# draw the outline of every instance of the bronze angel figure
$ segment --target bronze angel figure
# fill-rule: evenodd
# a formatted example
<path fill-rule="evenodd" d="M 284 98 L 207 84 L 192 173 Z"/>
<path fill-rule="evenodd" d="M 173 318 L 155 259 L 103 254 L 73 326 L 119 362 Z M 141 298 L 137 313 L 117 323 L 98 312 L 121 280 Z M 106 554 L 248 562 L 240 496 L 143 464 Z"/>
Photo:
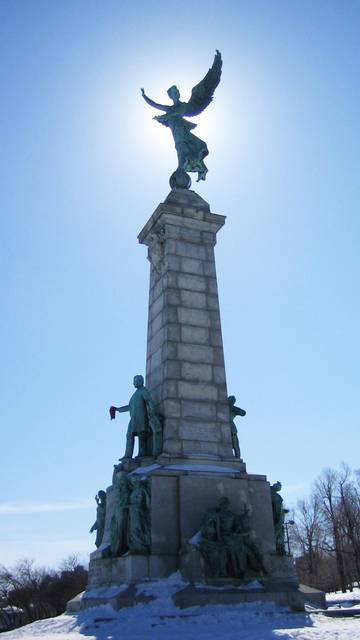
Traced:
<path fill-rule="evenodd" d="M 171 129 L 173 136 L 178 157 L 178 168 L 170 177 L 170 187 L 190 188 L 192 182 L 186 172 L 194 172 L 198 174 L 197 181 L 206 179 L 207 168 L 203 160 L 209 153 L 206 143 L 191 132 L 197 125 L 185 119 L 184 116 L 192 117 L 201 113 L 212 101 L 214 92 L 220 81 L 222 66 L 222 60 L 220 52 L 216 50 L 215 58 L 211 67 L 201 82 L 193 87 L 190 99 L 187 103 L 180 101 L 180 94 L 176 85 L 171 86 L 167 92 L 174 105 L 162 105 L 155 102 L 146 95 L 143 88 L 141 90 L 144 100 L 151 106 L 165 112 L 164 114 L 153 118 Z"/>

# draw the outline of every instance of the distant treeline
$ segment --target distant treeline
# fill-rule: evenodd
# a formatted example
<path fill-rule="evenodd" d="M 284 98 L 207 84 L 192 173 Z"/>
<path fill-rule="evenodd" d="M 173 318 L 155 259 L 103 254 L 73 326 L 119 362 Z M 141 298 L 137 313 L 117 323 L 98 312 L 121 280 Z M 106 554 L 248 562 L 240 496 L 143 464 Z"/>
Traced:
<path fill-rule="evenodd" d="M 37 620 L 58 615 L 65 611 L 67 601 L 86 588 L 88 572 L 78 561 L 78 557 L 74 555 L 63 561 L 58 570 L 51 570 L 43 568 L 37 568 L 32 560 L 24 559 L 11 568 L 0 566 L 0 631 L 6 631 Z"/>
<path fill-rule="evenodd" d="M 325 469 L 314 484 L 310 497 L 299 501 L 293 517 L 295 523 L 290 532 L 292 548 L 296 557 L 297 570 L 300 582 L 328 592 L 340 590 L 344 592 L 355 584 L 360 585 L 360 470 L 353 471 L 345 464 L 339 470 Z"/>

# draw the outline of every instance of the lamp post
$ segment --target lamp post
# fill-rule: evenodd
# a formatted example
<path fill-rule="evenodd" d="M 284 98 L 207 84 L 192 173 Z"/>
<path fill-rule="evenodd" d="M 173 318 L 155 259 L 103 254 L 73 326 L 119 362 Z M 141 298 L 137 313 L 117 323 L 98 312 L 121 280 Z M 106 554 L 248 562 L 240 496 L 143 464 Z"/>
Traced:
<path fill-rule="evenodd" d="M 285 532 L 285 541 L 287 548 L 287 555 L 291 556 L 290 544 L 289 535 L 289 531 L 288 527 L 291 526 L 293 526 L 295 524 L 294 520 L 289 520 L 284 522 Z"/>

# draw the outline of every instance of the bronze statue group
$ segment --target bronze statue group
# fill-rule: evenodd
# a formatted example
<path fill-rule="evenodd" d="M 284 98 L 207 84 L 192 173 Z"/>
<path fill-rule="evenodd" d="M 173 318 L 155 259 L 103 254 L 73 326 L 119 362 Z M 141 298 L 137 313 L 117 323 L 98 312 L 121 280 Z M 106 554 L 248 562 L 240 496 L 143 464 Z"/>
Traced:
<path fill-rule="evenodd" d="M 110 523 L 110 544 L 104 552 L 105 556 L 118 557 L 128 552 L 143 555 L 150 553 L 151 538 L 150 527 L 150 491 L 148 481 L 136 474 L 129 476 L 118 474 L 114 486 L 114 511 Z M 95 524 L 91 527 L 90 532 L 96 531 L 96 537 L 95 544 L 97 548 L 101 547 L 105 528 L 106 506 L 106 495 L 104 491 L 99 491 L 96 497 L 97 507 L 97 514 Z"/>
<path fill-rule="evenodd" d="M 205 561 L 209 577 L 233 577 L 241 579 L 251 576 L 264 576 L 266 573 L 261 554 L 255 542 L 252 530 L 249 523 L 249 511 L 245 504 L 241 514 L 235 514 L 230 510 L 228 498 L 222 497 L 217 506 L 206 513 L 203 520 L 198 543 L 198 548 Z M 110 524 L 110 541 L 104 554 L 113 557 L 119 557 L 128 552 L 141 555 L 149 554 L 151 549 L 150 499 L 150 487 L 148 479 L 139 475 L 136 471 L 126 474 L 121 465 L 115 465 L 114 474 L 114 509 Z M 110 407 L 110 417 L 114 420 L 116 412 L 130 412 L 130 418 L 126 439 L 125 459 L 133 457 L 135 437 L 138 437 L 139 447 L 138 457 L 157 457 L 162 451 L 162 421 L 156 410 L 149 391 L 144 385 L 143 375 L 135 375 L 133 382 L 136 390 L 131 397 L 128 404 L 120 407 Z M 278 482 L 271 486 L 271 492 L 276 549 L 277 554 L 285 555 L 284 526 L 284 517 L 287 512 L 283 507 L 283 500 L 279 493 L 282 485 Z M 97 505 L 97 518 L 90 532 L 96 531 L 95 546 L 101 547 L 105 526 L 106 508 L 106 493 L 100 490 L 95 498 Z M 241 455 L 235 422 L 235 416 L 245 416 L 246 412 L 235 404 L 236 400 L 235 396 L 229 396 L 229 416 L 234 456 L 239 459 Z"/>

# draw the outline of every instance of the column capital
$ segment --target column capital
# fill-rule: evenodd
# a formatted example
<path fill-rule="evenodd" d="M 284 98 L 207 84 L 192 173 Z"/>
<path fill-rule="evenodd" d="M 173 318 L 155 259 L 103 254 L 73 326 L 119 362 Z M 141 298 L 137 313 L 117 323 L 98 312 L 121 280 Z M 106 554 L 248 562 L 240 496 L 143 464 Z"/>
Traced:
<path fill-rule="evenodd" d="M 208 203 L 193 191 L 180 189 L 173 189 L 164 201 L 156 209 L 141 231 L 138 236 L 139 243 L 149 246 L 154 242 L 154 234 L 165 232 L 164 225 L 169 227 L 173 226 L 186 229 L 208 233 L 209 235 L 207 239 L 209 243 L 215 244 L 216 240 L 216 234 L 225 223 L 226 217 L 222 215 L 211 213 Z M 207 238 L 202 238 L 205 243 Z"/>

